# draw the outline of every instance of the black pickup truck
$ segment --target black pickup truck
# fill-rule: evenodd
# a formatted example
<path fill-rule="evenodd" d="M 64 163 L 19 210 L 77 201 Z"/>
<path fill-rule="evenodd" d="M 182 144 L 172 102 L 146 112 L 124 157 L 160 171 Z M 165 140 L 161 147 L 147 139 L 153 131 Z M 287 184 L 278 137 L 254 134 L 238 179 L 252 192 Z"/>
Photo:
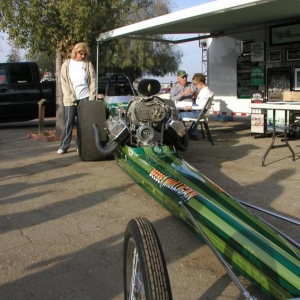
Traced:
<path fill-rule="evenodd" d="M 38 118 L 38 113 L 39 109 L 38 102 L 42 99 L 46 99 L 45 106 L 45 117 L 54 117 L 56 114 L 55 91 L 55 81 L 45 81 L 41 82 L 41 77 L 38 65 L 34 62 L 19 62 L 17 63 L 0 63 L 0 123 L 6 122 L 23 121 L 30 120 Z"/>

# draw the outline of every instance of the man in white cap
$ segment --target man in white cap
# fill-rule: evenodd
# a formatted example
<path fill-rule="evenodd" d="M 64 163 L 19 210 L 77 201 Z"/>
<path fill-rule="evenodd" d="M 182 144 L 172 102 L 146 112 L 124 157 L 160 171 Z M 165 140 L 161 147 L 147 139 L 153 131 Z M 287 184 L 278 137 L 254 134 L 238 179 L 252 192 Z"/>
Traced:
<path fill-rule="evenodd" d="M 199 114 L 199 111 L 192 111 L 192 107 L 196 98 L 198 94 L 198 90 L 197 90 L 195 85 L 191 83 L 189 85 L 187 82 L 187 78 L 188 74 L 183 70 L 179 70 L 177 74 L 177 82 L 173 86 L 170 91 L 170 99 L 174 101 L 176 106 L 180 113 L 181 118 L 187 117 L 192 118 L 197 118 Z M 192 133 L 194 134 L 190 136 L 190 138 L 196 140 L 197 138 L 196 134 Z"/>

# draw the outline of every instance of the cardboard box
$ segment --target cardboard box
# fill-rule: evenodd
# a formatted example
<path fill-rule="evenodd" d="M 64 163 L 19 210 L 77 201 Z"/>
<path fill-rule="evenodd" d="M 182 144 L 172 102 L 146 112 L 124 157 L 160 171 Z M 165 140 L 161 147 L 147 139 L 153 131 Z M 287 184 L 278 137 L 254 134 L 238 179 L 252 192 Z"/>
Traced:
<path fill-rule="evenodd" d="M 288 102 L 296 102 L 300 101 L 300 90 L 299 92 L 293 91 L 286 91 L 284 92 L 283 93 L 283 101 Z"/>
<path fill-rule="evenodd" d="M 278 102 L 283 101 L 283 96 L 282 92 L 278 92 L 280 93 L 269 93 L 268 96 L 268 102 Z"/>

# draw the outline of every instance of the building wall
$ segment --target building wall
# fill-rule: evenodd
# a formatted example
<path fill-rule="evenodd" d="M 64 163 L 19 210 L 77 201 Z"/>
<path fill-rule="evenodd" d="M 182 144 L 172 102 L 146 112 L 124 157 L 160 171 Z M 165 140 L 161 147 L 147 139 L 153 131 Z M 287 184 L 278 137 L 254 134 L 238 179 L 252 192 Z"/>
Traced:
<path fill-rule="evenodd" d="M 208 42 L 208 87 L 215 93 L 213 109 L 215 114 L 226 114 L 231 115 L 237 113 L 238 116 L 242 113 L 250 113 L 249 103 L 250 105 L 250 99 L 237 99 L 237 58 L 241 53 L 241 41 L 227 36 L 211 39 Z"/>
<path fill-rule="evenodd" d="M 251 99 L 237 99 L 237 59 L 241 54 L 242 41 L 248 41 L 251 36 L 251 42 L 265 42 L 265 61 L 258 64 L 265 68 L 265 86 L 259 86 L 259 89 L 263 90 L 266 97 L 270 91 L 269 87 L 271 80 L 269 74 L 271 69 L 290 68 L 291 90 L 293 90 L 293 85 L 294 69 L 300 67 L 300 60 L 290 61 L 286 57 L 288 49 L 299 49 L 300 43 L 292 43 L 273 46 L 270 40 L 270 28 L 274 26 L 299 23 L 300 18 L 281 20 L 274 22 L 247 29 L 244 33 L 240 32 L 232 37 L 221 37 L 208 40 L 207 62 L 208 84 L 211 90 L 215 92 L 214 103 L 214 114 L 241 115 L 245 116 L 251 113 L 249 106 Z M 282 59 L 278 62 L 270 62 L 270 51 L 275 51 L 280 50 Z"/>

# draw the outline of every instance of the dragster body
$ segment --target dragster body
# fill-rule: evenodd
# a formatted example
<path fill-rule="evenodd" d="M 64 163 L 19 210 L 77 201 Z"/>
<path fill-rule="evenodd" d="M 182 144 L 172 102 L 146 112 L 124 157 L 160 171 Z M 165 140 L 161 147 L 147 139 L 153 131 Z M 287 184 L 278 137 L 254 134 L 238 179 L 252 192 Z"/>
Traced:
<path fill-rule="evenodd" d="M 98 125 L 93 123 L 95 143 L 99 151 L 104 156 L 112 154 L 120 167 L 140 186 L 158 202 L 187 225 L 201 238 L 208 242 L 217 254 L 229 265 L 256 285 L 272 299 L 293 299 L 300 298 L 300 250 L 297 244 L 293 243 L 231 196 L 189 164 L 178 154 L 178 150 L 185 151 L 188 147 L 188 141 L 185 128 L 170 102 L 151 96 L 157 94 L 159 88 L 155 80 L 143 80 L 137 85 L 140 95 L 125 105 L 121 102 L 118 109 L 118 103 L 106 103 L 110 114 L 105 125 L 109 137 L 107 142 L 101 141 Z"/>
<path fill-rule="evenodd" d="M 115 159 L 123 170 L 138 184 L 156 200 L 174 215 L 181 219 L 197 233 L 197 230 L 180 206 L 180 202 L 184 202 L 186 207 L 202 228 L 206 235 L 227 262 L 252 282 L 257 285 L 267 294 L 277 299 L 288 299 L 300 297 L 300 251 L 279 235 L 219 187 L 195 169 L 181 158 L 172 147 L 164 146 L 137 148 L 122 146 L 115 152 Z"/>

